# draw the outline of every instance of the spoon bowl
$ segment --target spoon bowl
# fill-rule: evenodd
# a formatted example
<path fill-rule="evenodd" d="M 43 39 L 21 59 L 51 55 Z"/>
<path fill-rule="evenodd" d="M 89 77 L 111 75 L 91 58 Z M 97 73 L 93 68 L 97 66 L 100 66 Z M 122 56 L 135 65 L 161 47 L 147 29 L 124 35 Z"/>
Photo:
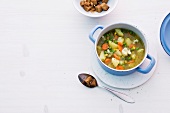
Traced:
<path fill-rule="evenodd" d="M 134 99 L 125 94 L 121 92 L 119 92 L 117 91 L 104 86 L 99 86 L 96 79 L 91 75 L 90 74 L 82 73 L 78 75 L 79 81 L 85 86 L 89 88 L 100 87 L 110 92 L 115 95 L 115 96 L 128 103 L 135 103 Z"/>
<path fill-rule="evenodd" d="M 92 76 L 88 74 L 84 73 L 80 74 L 79 73 L 78 77 L 81 83 L 85 86 L 91 88 L 97 87 L 98 85 L 98 84 L 95 78 Z"/>

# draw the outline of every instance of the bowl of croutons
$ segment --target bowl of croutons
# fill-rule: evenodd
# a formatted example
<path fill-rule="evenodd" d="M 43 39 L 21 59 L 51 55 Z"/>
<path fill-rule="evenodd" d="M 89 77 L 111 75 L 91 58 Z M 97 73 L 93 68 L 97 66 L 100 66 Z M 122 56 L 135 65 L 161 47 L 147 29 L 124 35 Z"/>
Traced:
<path fill-rule="evenodd" d="M 75 7 L 78 11 L 86 16 L 91 17 L 100 17 L 105 16 L 105 15 L 110 13 L 116 6 L 118 2 L 118 0 L 73 0 L 73 3 Z"/>

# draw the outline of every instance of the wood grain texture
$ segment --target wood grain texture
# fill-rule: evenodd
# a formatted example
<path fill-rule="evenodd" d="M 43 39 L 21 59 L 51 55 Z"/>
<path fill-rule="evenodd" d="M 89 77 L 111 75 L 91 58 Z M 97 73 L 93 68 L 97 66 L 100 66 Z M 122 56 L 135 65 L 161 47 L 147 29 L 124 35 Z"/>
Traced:
<path fill-rule="evenodd" d="M 169 105 L 170 103 L 170 72 L 169 67 L 170 57 L 165 53 L 161 46 L 159 39 L 159 33 L 161 24 L 164 18 L 170 12 L 170 0 L 127 0 L 120 0 L 114 11 L 107 15 L 101 18 L 89 18 L 79 13 L 74 7 L 71 0 L 57 1 L 59 0 L 0 0 L 0 113 L 81 113 L 104 113 L 169 113 L 170 109 Z M 150 44 L 155 43 L 155 49 L 158 53 L 158 65 L 153 77 L 145 84 L 137 88 L 130 90 L 119 90 L 130 95 L 136 100 L 136 103 L 131 105 L 124 102 L 115 97 L 111 94 L 98 88 L 93 89 L 89 89 L 81 85 L 78 80 L 77 75 L 82 72 L 86 72 L 94 74 L 91 68 L 91 51 L 94 46 L 87 36 L 93 27 L 99 24 L 105 26 L 115 22 L 127 22 L 137 26 L 143 31 L 148 38 Z"/>

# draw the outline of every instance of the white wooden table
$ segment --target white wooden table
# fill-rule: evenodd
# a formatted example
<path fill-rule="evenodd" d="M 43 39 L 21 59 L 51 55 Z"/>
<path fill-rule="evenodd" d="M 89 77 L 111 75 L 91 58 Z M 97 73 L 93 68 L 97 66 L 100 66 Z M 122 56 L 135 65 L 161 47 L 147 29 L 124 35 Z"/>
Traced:
<path fill-rule="evenodd" d="M 79 13 L 74 7 L 71 0 L 66 0 L 62 1 L 56 0 L 0 0 L 0 113 L 169 113 L 170 111 L 170 57 L 166 54 L 161 46 L 159 34 L 161 24 L 164 18 L 170 11 L 170 0 L 120 0 L 114 11 L 107 15 L 101 18 L 89 18 Z M 91 51 L 94 46 L 89 39 L 88 35 L 92 28 L 97 25 L 100 24 L 105 26 L 114 22 L 127 22 L 137 26 L 155 43 L 155 49 L 152 51 L 157 51 L 158 55 L 158 61 L 156 69 L 151 79 L 143 85 L 137 88 L 129 90 L 118 90 L 131 95 L 136 101 L 135 105 L 126 103 L 109 93 L 98 88 L 93 89 L 89 89 L 80 84 L 78 80 L 77 75 L 82 72 L 86 72 L 94 74 L 91 65 Z"/>

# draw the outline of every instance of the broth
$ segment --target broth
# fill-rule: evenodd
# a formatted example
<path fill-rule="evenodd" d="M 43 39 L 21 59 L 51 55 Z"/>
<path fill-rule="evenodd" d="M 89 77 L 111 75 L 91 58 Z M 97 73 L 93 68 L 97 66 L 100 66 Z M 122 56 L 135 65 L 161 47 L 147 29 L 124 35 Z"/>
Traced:
<path fill-rule="evenodd" d="M 99 57 L 101 61 L 110 67 L 114 69 L 121 70 L 125 70 L 130 69 L 136 66 L 143 60 L 145 53 L 145 49 L 143 41 L 140 38 L 137 34 L 132 31 L 127 29 L 117 28 L 112 30 L 111 30 L 106 33 L 102 36 L 98 42 L 97 47 L 97 52 Z"/>

